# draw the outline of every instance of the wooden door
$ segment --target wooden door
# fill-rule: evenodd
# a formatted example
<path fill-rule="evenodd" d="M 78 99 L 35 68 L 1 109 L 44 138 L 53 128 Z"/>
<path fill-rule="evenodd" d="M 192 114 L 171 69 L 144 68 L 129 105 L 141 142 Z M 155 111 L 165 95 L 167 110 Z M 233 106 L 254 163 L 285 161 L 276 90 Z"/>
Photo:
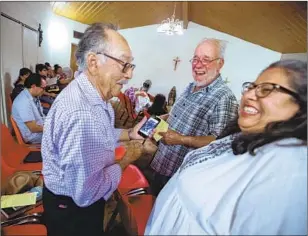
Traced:
<path fill-rule="evenodd" d="M 77 48 L 77 45 L 75 44 L 71 44 L 71 55 L 70 62 L 70 66 L 73 72 L 74 75 L 74 72 L 78 70 L 78 67 L 76 63 L 75 52 Z"/>

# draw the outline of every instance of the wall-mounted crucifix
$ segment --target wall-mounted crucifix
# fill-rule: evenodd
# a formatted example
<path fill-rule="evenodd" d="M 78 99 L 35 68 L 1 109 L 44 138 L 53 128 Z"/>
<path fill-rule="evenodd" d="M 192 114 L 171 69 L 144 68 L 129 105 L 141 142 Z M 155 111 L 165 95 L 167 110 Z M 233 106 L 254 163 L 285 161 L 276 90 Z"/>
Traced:
<path fill-rule="evenodd" d="M 177 66 L 180 61 L 179 57 L 177 57 L 173 60 L 174 62 L 174 72 L 176 70 Z"/>
<path fill-rule="evenodd" d="M 228 80 L 228 78 L 227 76 L 224 80 L 224 83 L 228 84 L 229 83 L 232 81 Z"/>

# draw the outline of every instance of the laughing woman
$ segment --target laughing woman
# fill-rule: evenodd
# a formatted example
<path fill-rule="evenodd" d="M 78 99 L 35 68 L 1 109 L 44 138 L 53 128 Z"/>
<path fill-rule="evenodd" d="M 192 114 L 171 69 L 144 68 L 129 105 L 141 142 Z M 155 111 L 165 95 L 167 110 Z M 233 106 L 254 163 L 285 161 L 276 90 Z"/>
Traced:
<path fill-rule="evenodd" d="M 287 60 L 273 63 L 261 73 L 255 82 L 247 82 L 243 84 L 243 93 L 238 119 L 225 133 L 221 138 L 202 148 L 193 151 L 187 154 L 181 167 L 164 188 L 159 195 L 147 224 L 145 235 L 294 235 L 306 235 L 307 231 L 307 63 L 293 60 Z"/>

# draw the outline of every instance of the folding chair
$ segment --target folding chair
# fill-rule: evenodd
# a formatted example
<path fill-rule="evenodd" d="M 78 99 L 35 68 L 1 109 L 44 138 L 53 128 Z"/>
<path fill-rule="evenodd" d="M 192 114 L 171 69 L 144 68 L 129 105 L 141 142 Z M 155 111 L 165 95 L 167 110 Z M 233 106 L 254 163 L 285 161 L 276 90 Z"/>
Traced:
<path fill-rule="evenodd" d="M 119 212 L 126 231 L 133 235 L 143 235 L 148 217 L 149 217 L 151 210 L 155 200 L 155 197 L 148 193 L 149 183 L 138 168 L 133 165 L 129 165 L 124 171 L 119 185 L 117 190 L 115 194 L 115 199 L 117 200 L 117 204 L 115 209 L 106 227 L 106 233 L 110 232 L 111 228 L 112 228 L 115 221 L 117 214 L 118 216 Z"/>
<path fill-rule="evenodd" d="M 31 149 L 25 146 L 19 144 L 15 142 L 9 131 L 9 129 L 3 124 L 1 124 L 1 159 L 10 167 L 15 169 L 19 171 L 21 170 L 38 171 L 42 170 L 42 163 L 25 163 L 23 162 L 26 156 L 32 151 L 41 151 L 38 149 Z"/>
<path fill-rule="evenodd" d="M 15 132 L 18 143 L 27 147 L 34 149 L 40 149 L 41 147 L 41 145 L 39 144 L 26 144 L 23 139 L 20 131 L 17 125 L 17 124 L 11 114 L 10 119 L 11 123 L 14 131 Z"/>

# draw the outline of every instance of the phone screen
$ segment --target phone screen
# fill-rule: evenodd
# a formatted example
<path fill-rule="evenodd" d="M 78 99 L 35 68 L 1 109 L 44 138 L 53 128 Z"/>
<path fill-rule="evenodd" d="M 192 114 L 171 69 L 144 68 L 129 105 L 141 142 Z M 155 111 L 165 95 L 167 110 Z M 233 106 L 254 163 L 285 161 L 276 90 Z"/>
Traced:
<path fill-rule="evenodd" d="M 141 128 L 139 131 L 140 132 L 146 136 L 149 136 L 150 134 L 156 127 L 159 123 L 160 121 L 151 117 L 152 118 L 149 118 L 146 122 Z"/>

